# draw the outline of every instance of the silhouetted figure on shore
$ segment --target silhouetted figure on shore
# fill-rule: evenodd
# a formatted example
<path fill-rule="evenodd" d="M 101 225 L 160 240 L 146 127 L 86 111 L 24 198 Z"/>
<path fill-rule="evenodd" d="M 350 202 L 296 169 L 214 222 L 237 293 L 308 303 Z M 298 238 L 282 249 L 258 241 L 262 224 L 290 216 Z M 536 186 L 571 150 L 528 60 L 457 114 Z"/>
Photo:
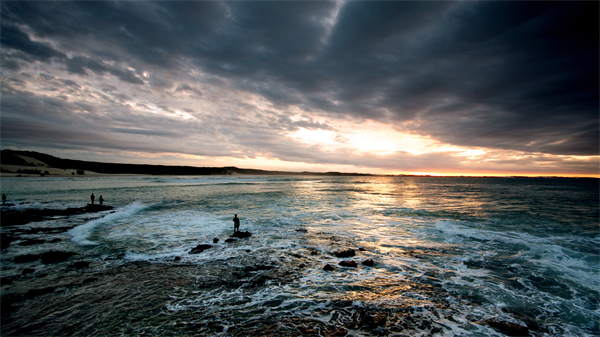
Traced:
<path fill-rule="evenodd" d="M 240 224 L 240 220 L 237 216 L 237 214 L 235 214 L 233 219 L 234 225 L 234 232 L 238 232 L 239 230 Z"/>
<path fill-rule="evenodd" d="M 7 198 L 5 194 L 2 194 L 2 204 L 5 205 L 6 203 Z"/>
<path fill-rule="evenodd" d="M 93 193 L 92 193 L 90 197 L 91 199 L 91 205 L 95 205 L 94 204 L 95 197 Z"/>
<path fill-rule="evenodd" d="M 104 198 L 103 200 L 102 194 L 99 198 L 99 204 L 102 205 L 103 205 Z"/>

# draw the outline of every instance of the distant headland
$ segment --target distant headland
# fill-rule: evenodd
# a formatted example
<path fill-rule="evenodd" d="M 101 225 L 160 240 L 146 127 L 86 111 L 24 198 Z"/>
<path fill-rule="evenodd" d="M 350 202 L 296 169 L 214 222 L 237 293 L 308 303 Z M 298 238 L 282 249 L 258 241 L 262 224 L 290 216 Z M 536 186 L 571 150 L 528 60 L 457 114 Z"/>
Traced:
<path fill-rule="evenodd" d="M 134 164 L 108 163 L 77 160 L 59 158 L 47 154 L 31 151 L 19 151 L 6 149 L 1 151 L 1 171 L 3 176 L 13 176 L 17 175 L 26 176 L 94 176 L 112 174 L 135 175 L 259 175 L 285 175 L 330 176 L 375 176 L 371 174 L 331 172 L 297 172 L 273 171 L 232 167 L 204 167 Z"/>

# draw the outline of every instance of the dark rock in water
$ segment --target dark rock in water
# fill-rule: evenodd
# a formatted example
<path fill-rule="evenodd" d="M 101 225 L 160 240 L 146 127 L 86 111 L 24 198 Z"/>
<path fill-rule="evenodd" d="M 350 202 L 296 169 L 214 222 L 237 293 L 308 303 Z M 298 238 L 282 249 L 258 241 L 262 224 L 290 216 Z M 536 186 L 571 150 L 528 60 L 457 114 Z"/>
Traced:
<path fill-rule="evenodd" d="M 26 298 L 31 298 L 42 295 L 50 293 L 54 291 L 55 289 L 55 287 L 45 287 L 47 288 L 33 289 L 28 291 L 23 295 L 25 299 Z"/>
<path fill-rule="evenodd" d="M 512 336 L 529 336 L 529 328 L 514 323 L 502 321 L 496 321 L 489 319 L 483 322 L 497 330 L 507 335 Z"/>
<path fill-rule="evenodd" d="M 6 233 L 1 233 L 0 236 L 0 249 L 6 249 L 8 246 L 9 248 L 10 243 L 16 239 Z"/>
<path fill-rule="evenodd" d="M 76 255 L 76 253 L 69 252 L 55 251 L 48 251 L 50 252 L 45 252 L 41 254 L 41 259 L 43 263 L 47 264 L 60 262 L 68 260 L 71 256 Z"/>
<path fill-rule="evenodd" d="M 78 261 L 68 266 L 68 268 L 81 269 L 89 267 L 89 262 L 87 261 Z"/>
<path fill-rule="evenodd" d="M 45 240 L 41 239 L 28 239 L 30 240 L 25 240 L 18 243 L 19 245 L 26 246 L 34 245 L 38 244 L 42 244 L 46 242 Z"/>
<path fill-rule="evenodd" d="M 249 231 L 244 232 L 238 231 L 239 232 L 235 232 L 229 237 L 244 238 L 251 237 L 252 233 L 248 232 Z"/>
<path fill-rule="evenodd" d="M 232 238 L 229 238 L 224 241 L 228 243 L 235 242 L 238 240 Z"/>
<path fill-rule="evenodd" d="M 87 284 L 98 280 L 100 278 L 96 277 L 89 277 L 91 278 L 87 278 L 83 280 L 82 284 Z"/>
<path fill-rule="evenodd" d="M 89 277 L 84 280 L 83 280 L 82 284 L 86 284 L 91 283 L 95 281 L 97 281 L 100 279 L 96 277 Z"/>
<path fill-rule="evenodd" d="M 18 276 L 8 276 L 6 277 L 1 277 L 0 280 L 0 285 L 8 285 L 12 284 L 14 280 L 18 278 Z"/>
<path fill-rule="evenodd" d="M 30 274 L 36 271 L 34 270 L 36 269 L 30 268 L 26 268 L 22 270 L 21 274 L 24 275 Z"/>
<path fill-rule="evenodd" d="M 368 266 L 372 266 L 374 265 L 374 261 L 371 259 L 367 259 L 363 261 L 362 264 Z"/>
<path fill-rule="evenodd" d="M 267 265 L 257 265 L 255 266 L 249 266 L 244 268 L 244 271 L 248 272 L 251 271 L 255 271 L 270 270 L 275 268 L 275 267 Z"/>
<path fill-rule="evenodd" d="M 50 239 L 49 243 L 55 243 L 60 242 L 63 240 L 59 238 L 56 238 L 51 240 Z"/>
<path fill-rule="evenodd" d="M 341 336 L 346 336 L 348 332 L 346 329 L 342 328 L 338 328 L 331 336 L 338 336 L 343 337 Z"/>
<path fill-rule="evenodd" d="M 199 244 L 201 245 L 198 245 L 189 252 L 189 254 L 196 254 L 201 253 L 205 250 L 214 247 L 211 245 L 203 244 Z"/>
<path fill-rule="evenodd" d="M 355 262 L 351 260 L 349 261 L 341 261 L 339 264 L 340 266 L 352 268 L 356 268 L 357 266 L 356 262 Z"/>
<path fill-rule="evenodd" d="M 355 251 L 352 249 L 341 249 L 343 250 L 334 251 L 333 254 L 337 257 L 343 258 L 346 257 L 351 257 L 355 256 Z"/>
<path fill-rule="evenodd" d="M 219 241 L 219 239 L 218 238 L 214 238 L 213 241 L 213 243 L 218 243 Z"/>
<path fill-rule="evenodd" d="M 40 255 L 36 254 L 25 254 L 27 255 L 22 255 L 14 257 L 14 262 L 17 263 L 24 263 L 34 261 L 40 259 Z"/>
<path fill-rule="evenodd" d="M 3 207 L 1 214 L 2 222 L 2 226 L 13 226 L 26 224 L 32 222 L 42 221 L 48 218 L 59 216 L 68 216 L 80 214 L 105 211 L 114 209 L 113 206 L 94 204 L 96 205 L 89 205 L 78 208 L 68 208 L 63 210 L 57 209 L 30 209 L 26 210 L 4 209 Z"/>
<path fill-rule="evenodd" d="M 329 264 L 326 264 L 323 268 L 323 270 L 328 271 L 334 271 L 335 269 L 334 267 Z"/>
<path fill-rule="evenodd" d="M 361 247 L 359 247 L 359 251 L 366 251 L 366 249 Z"/>
<path fill-rule="evenodd" d="M 177 262 L 181 260 L 181 257 L 177 256 L 174 258 L 174 262 Z"/>
<path fill-rule="evenodd" d="M 307 231 L 307 229 L 303 228 L 299 228 L 295 230 L 298 232 L 302 232 L 306 233 Z"/>

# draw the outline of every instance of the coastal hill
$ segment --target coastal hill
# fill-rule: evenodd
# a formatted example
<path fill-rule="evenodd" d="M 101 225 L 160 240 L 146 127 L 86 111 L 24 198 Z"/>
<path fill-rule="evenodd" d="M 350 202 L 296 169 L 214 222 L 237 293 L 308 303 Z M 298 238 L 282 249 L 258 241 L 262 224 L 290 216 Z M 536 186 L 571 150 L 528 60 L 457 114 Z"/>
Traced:
<path fill-rule="evenodd" d="M 2 174 L 41 175 L 87 175 L 91 176 L 101 174 L 128 174 L 151 175 L 230 175 L 234 174 L 253 175 L 318 175 L 341 176 L 370 176 L 370 174 L 330 172 L 319 173 L 311 172 L 292 172 L 249 169 L 243 169 L 235 167 L 206 167 L 130 164 L 94 162 L 59 158 L 47 154 L 30 151 L 18 151 L 5 149 L 1 151 L 1 160 Z"/>

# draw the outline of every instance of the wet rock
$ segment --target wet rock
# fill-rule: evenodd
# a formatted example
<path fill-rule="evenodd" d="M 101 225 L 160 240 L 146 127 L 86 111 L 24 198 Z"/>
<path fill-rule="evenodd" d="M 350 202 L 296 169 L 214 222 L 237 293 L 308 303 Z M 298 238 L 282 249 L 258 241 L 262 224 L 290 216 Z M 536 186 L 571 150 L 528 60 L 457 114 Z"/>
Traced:
<path fill-rule="evenodd" d="M 44 288 L 34 289 L 28 291 L 23 295 L 25 299 L 26 298 L 31 298 L 42 295 L 54 292 L 54 290 L 57 288 L 53 287 L 48 287 Z"/>
<path fill-rule="evenodd" d="M 4 286 L 5 285 L 9 285 L 13 283 L 15 279 L 16 279 L 20 276 L 7 276 L 5 277 L 1 277 L 0 280 L 0 285 Z"/>
<path fill-rule="evenodd" d="M 89 283 L 97 281 L 100 278 L 96 277 L 89 277 L 91 278 L 87 278 L 83 280 L 82 284 L 84 284 L 84 285 Z"/>
<path fill-rule="evenodd" d="M 57 209 L 40 209 L 16 210 L 12 209 L 8 210 L 2 209 L 1 217 L 2 219 L 2 226 L 14 226 L 26 224 L 30 222 L 35 222 L 42 221 L 49 218 L 57 216 L 68 216 L 80 214 L 111 210 L 115 207 L 106 205 L 89 205 L 77 208 L 68 208 L 63 210 Z"/>
<path fill-rule="evenodd" d="M 89 262 L 87 261 L 78 261 L 68 266 L 68 268 L 73 269 L 81 269 L 89 267 Z"/>
<path fill-rule="evenodd" d="M 341 261 L 339 264 L 340 266 L 352 268 L 356 268 L 357 266 L 356 262 L 355 262 L 352 260 L 348 261 Z"/>
<path fill-rule="evenodd" d="M 235 242 L 238 240 L 231 238 L 229 238 L 225 240 L 226 243 L 230 243 Z"/>
<path fill-rule="evenodd" d="M 24 246 L 28 246 L 32 245 L 41 244 L 45 243 L 46 241 L 42 239 L 29 239 L 20 242 L 17 244 Z"/>
<path fill-rule="evenodd" d="M 359 247 L 359 251 L 366 251 L 366 249 L 362 247 Z"/>
<path fill-rule="evenodd" d="M 63 240 L 59 238 L 56 238 L 51 240 L 50 239 L 49 243 L 55 243 L 60 242 Z"/>
<path fill-rule="evenodd" d="M 307 229 L 303 228 L 300 228 L 296 229 L 296 232 L 301 232 L 306 233 L 307 231 Z"/>
<path fill-rule="evenodd" d="M 17 263 L 25 263 L 35 261 L 39 259 L 40 259 L 40 255 L 36 254 L 24 254 L 26 255 L 22 255 L 14 257 L 14 262 Z"/>
<path fill-rule="evenodd" d="M 328 271 L 334 271 L 335 269 L 334 267 L 329 264 L 326 264 L 323 268 L 323 270 Z"/>
<path fill-rule="evenodd" d="M 173 262 L 177 262 L 181 260 L 181 257 L 177 256 L 175 257 Z"/>
<path fill-rule="evenodd" d="M 219 241 L 219 239 L 218 238 L 214 238 L 213 241 L 213 243 L 218 243 Z"/>
<path fill-rule="evenodd" d="M 202 244 L 200 244 L 193 248 L 189 253 L 190 254 L 196 254 L 201 253 L 205 250 L 213 247 L 212 245 Z"/>
<path fill-rule="evenodd" d="M 371 259 L 367 259 L 362 262 L 363 265 L 372 267 L 374 265 L 374 261 Z"/>
<path fill-rule="evenodd" d="M 255 266 L 248 266 L 244 268 L 244 271 L 248 272 L 251 271 L 255 271 L 270 270 L 275 268 L 274 266 L 264 265 L 257 265 Z"/>
<path fill-rule="evenodd" d="M 16 239 L 6 233 L 1 233 L 0 236 L 0 249 L 6 249 L 8 246 L 9 248 L 10 243 Z"/>
<path fill-rule="evenodd" d="M 239 232 L 235 232 L 229 237 L 244 238 L 251 237 L 252 233 L 251 233 L 247 231 L 246 232 L 238 231 Z"/>
<path fill-rule="evenodd" d="M 24 275 L 30 274 L 36 271 L 34 270 L 36 269 L 30 268 L 26 268 L 22 270 L 21 274 Z"/>
<path fill-rule="evenodd" d="M 496 321 L 489 319 L 483 322 L 497 330 L 507 335 L 512 336 L 529 336 L 529 328 L 514 323 L 502 321 Z"/>
<path fill-rule="evenodd" d="M 54 251 L 48 251 L 50 252 L 45 252 L 40 255 L 42 262 L 46 264 L 53 263 L 62 262 L 67 260 L 72 256 L 77 254 L 72 252 Z"/>
<path fill-rule="evenodd" d="M 335 251 L 332 253 L 337 257 L 343 258 L 346 257 L 351 257 L 355 256 L 355 251 L 352 249 L 343 249 Z"/>
<path fill-rule="evenodd" d="M 333 336 L 345 336 L 349 333 L 348 332 L 346 329 L 342 328 L 338 328 L 338 330 L 337 330 L 330 335 Z"/>

